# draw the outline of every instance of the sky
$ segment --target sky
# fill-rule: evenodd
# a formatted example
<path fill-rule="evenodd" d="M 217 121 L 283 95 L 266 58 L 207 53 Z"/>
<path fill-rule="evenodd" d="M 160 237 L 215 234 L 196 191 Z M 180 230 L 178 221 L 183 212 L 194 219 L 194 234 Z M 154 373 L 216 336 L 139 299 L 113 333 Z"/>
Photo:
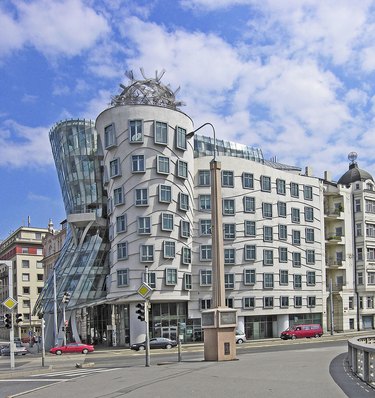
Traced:
<path fill-rule="evenodd" d="M 66 217 L 48 136 L 50 129 L 59 121 L 72 118 L 96 119 L 97 115 L 109 105 L 112 96 L 120 92 L 119 84 L 129 82 L 124 72 L 132 70 L 136 78 L 142 79 L 140 67 L 148 78 L 165 69 L 162 82 L 178 92 L 177 99 L 187 104 L 180 109 L 192 118 L 196 127 L 208 121 L 215 126 L 217 137 L 261 148 L 266 159 L 276 157 L 279 162 L 301 167 L 311 166 L 315 176 L 322 177 L 325 170 L 329 170 L 336 181 L 348 168 L 348 154 L 353 151 L 358 153 L 358 166 L 375 176 L 375 0 L 175 0 L 0 0 L 0 150 L 0 241 L 29 221 L 33 227 L 46 227 L 50 218 L 57 229 Z"/>

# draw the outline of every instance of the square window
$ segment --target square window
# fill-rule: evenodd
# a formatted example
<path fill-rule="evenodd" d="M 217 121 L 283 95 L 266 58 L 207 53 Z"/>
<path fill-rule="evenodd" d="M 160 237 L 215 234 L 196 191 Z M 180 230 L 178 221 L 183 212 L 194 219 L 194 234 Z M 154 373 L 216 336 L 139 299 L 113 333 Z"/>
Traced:
<path fill-rule="evenodd" d="M 212 271 L 210 270 L 200 270 L 200 285 L 203 286 L 210 286 L 212 283 Z"/>
<path fill-rule="evenodd" d="M 119 188 L 114 189 L 114 197 L 113 202 L 115 206 L 121 205 L 124 204 L 124 198 L 123 191 L 123 187 L 119 187 Z"/>
<path fill-rule="evenodd" d="M 224 234 L 223 238 L 226 240 L 234 240 L 236 236 L 236 225 L 234 224 L 223 224 Z"/>
<path fill-rule="evenodd" d="M 263 265 L 268 266 L 269 266 L 273 265 L 274 261 L 273 260 L 273 250 L 271 249 L 264 249 L 263 252 Z"/>
<path fill-rule="evenodd" d="M 244 285 L 254 285 L 256 282 L 256 273 L 255 269 L 245 269 L 244 272 Z"/>
<path fill-rule="evenodd" d="M 211 199 L 210 195 L 199 195 L 199 210 L 206 211 L 210 211 L 211 209 Z"/>
<path fill-rule="evenodd" d="M 263 229 L 263 240 L 266 242 L 273 242 L 273 227 L 268 226 L 264 226 Z"/>
<path fill-rule="evenodd" d="M 225 248 L 224 251 L 224 264 L 228 265 L 229 264 L 235 264 L 235 249 L 233 248 Z"/>
<path fill-rule="evenodd" d="M 244 235 L 246 236 L 250 236 L 255 237 L 256 235 L 256 225 L 255 221 L 244 220 Z"/>
<path fill-rule="evenodd" d="M 282 263 L 287 263 L 288 261 L 288 251 L 287 247 L 279 247 L 279 262 Z"/>
<path fill-rule="evenodd" d="M 188 177 L 188 163 L 184 161 L 180 160 L 177 160 L 177 176 L 181 178 L 187 179 Z"/>
<path fill-rule="evenodd" d="M 263 300 L 263 308 L 268 309 L 273 308 L 274 304 L 274 299 L 275 298 L 267 296 L 269 297 L 264 297 Z"/>
<path fill-rule="evenodd" d="M 128 269 L 119 269 L 121 270 L 117 270 L 117 286 L 119 287 L 124 286 L 128 286 L 129 280 L 128 282 L 129 277 L 128 274 Z"/>
<path fill-rule="evenodd" d="M 176 128 L 176 147 L 177 149 L 186 150 L 187 148 L 186 131 L 187 130 L 183 128 L 178 126 Z"/>
<path fill-rule="evenodd" d="M 272 218 L 272 203 L 262 203 L 262 208 L 263 218 Z"/>
<path fill-rule="evenodd" d="M 299 185 L 296 183 L 291 182 L 290 184 L 290 188 L 291 196 L 294 197 L 299 198 Z"/>
<path fill-rule="evenodd" d="M 120 162 L 121 161 L 117 158 L 109 162 L 110 170 L 110 177 L 112 178 L 117 177 L 121 175 Z"/>
<path fill-rule="evenodd" d="M 212 259 L 212 246 L 210 245 L 201 245 L 200 248 L 200 260 L 203 261 L 211 261 Z"/>
<path fill-rule="evenodd" d="M 314 296 L 308 296 L 307 299 L 307 306 L 308 308 L 312 308 L 316 306 L 316 297 Z"/>
<path fill-rule="evenodd" d="M 187 265 L 187 264 L 191 264 L 191 249 L 187 247 L 183 247 L 182 250 L 182 264 Z"/>
<path fill-rule="evenodd" d="M 147 274 L 145 271 L 142 275 L 142 281 L 147 283 L 152 289 L 155 289 L 156 287 L 156 274 L 155 272 L 147 271 Z"/>
<path fill-rule="evenodd" d="M 276 182 L 277 194 L 284 195 L 286 194 L 286 184 L 285 180 L 280 179 L 276 179 Z"/>
<path fill-rule="evenodd" d="M 164 203 L 171 203 L 172 199 L 172 192 L 171 186 L 165 185 L 159 185 L 159 202 Z"/>
<path fill-rule="evenodd" d="M 129 123 L 129 137 L 130 143 L 142 143 L 143 141 L 143 121 L 141 120 L 130 120 Z"/>
<path fill-rule="evenodd" d="M 201 219 L 200 221 L 199 219 L 200 231 L 200 235 L 211 235 L 211 230 L 212 228 L 211 221 L 210 219 L 206 220 Z"/>
<path fill-rule="evenodd" d="M 135 205 L 138 206 L 147 206 L 148 204 L 148 189 L 146 188 L 135 189 Z"/>
<path fill-rule="evenodd" d="M 117 244 L 117 258 L 118 260 L 127 259 L 128 257 L 128 246 L 127 242 L 122 242 Z"/>
<path fill-rule="evenodd" d="M 150 217 L 138 217 L 138 234 L 142 235 L 147 234 L 151 234 L 151 221 Z"/>
<path fill-rule="evenodd" d="M 279 283 L 281 286 L 285 286 L 288 285 L 289 281 L 289 277 L 288 270 L 280 270 L 279 275 Z"/>
<path fill-rule="evenodd" d="M 167 145 L 168 143 L 168 127 L 167 123 L 156 121 L 155 120 L 154 126 L 155 130 L 154 131 L 154 142 L 157 144 Z"/>
<path fill-rule="evenodd" d="M 165 156 L 158 155 L 157 158 L 157 173 L 164 174 L 169 174 L 170 170 L 169 165 L 169 158 Z"/>
<path fill-rule="evenodd" d="M 180 192 L 179 195 L 179 209 L 183 211 L 188 211 L 189 209 L 189 196 L 186 194 Z"/>
<path fill-rule="evenodd" d="M 225 273 L 224 278 L 225 285 L 225 289 L 234 289 L 234 274 L 232 273 Z"/>
<path fill-rule="evenodd" d="M 245 309 L 254 309 L 255 307 L 255 297 L 243 297 L 242 302 L 242 308 Z"/>
<path fill-rule="evenodd" d="M 263 276 L 263 288 L 266 289 L 273 289 L 274 285 L 274 277 L 273 273 L 264 273 Z"/>
<path fill-rule="evenodd" d="M 145 166 L 144 155 L 132 155 L 132 172 L 135 173 L 145 172 Z"/>
<path fill-rule="evenodd" d="M 175 258 L 175 242 L 173 241 L 164 241 L 163 244 L 163 249 L 164 253 L 163 254 L 164 258 Z"/>
<path fill-rule="evenodd" d="M 209 181 L 211 180 L 210 175 L 210 170 L 199 170 L 198 173 L 198 185 L 201 186 L 210 186 L 211 182 Z"/>
<path fill-rule="evenodd" d="M 184 276 L 184 284 L 183 286 L 184 290 L 191 290 L 192 288 L 192 275 L 187 273 L 185 273 Z"/>
<path fill-rule="evenodd" d="M 30 268 L 30 261 L 28 260 L 22 260 L 22 268 Z"/>
<path fill-rule="evenodd" d="M 116 217 L 116 231 L 117 233 L 126 232 L 127 228 L 127 223 L 126 216 L 124 213 L 123 215 Z"/>
<path fill-rule="evenodd" d="M 244 172 L 243 174 L 242 172 L 242 184 L 244 189 L 253 189 L 254 187 L 254 178 L 253 174 Z"/>
<path fill-rule="evenodd" d="M 166 285 L 176 285 L 177 283 L 177 269 L 173 268 L 166 268 L 165 273 L 166 271 Z"/>
<path fill-rule="evenodd" d="M 244 208 L 244 212 L 249 213 L 254 213 L 255 211 L 255 199 L 254 197 L 244 196 L 243 201 Z"/>
<path fill-rule="evenodd" d="M 190 237 L 190 223 L 187 221 L 181 220 L 180 223 L 180 236 L 184 238 L 186 238 Z"/>
<path fill-rule="evenodd" d="M 26 282 L 30 281 L 30 274 L 26 273 L 23 273 L 22 276 L 22 281 L 26 281 Z"/>
<path fill-rule="evenodd" d="M 279 240 L 287 240 L 287 225 L 281 225 L 283 224 L 279 225 L 278 230 L 279 228 Z"/>
<path fill-rule="evenodd" d="M 153 245 L 141 245 L 140 248 L 140 261 L 143 262 L 153 262 L 154 260 L 154 249 Z"/>
<path fill-rule="evenodd" d="M 200 309 L 202 310 L 206 310 L 211 308 L 211 299 L 200 299 Z"/>
<path fill-rule="evenodd" d="M 114 125 L 115 124 L 110 124 L 104 128 L 104 134 L 105 148 L 108 149 L 117 145 L 115 132 Z"/>
<path fill-rule="evenodd" d="M 265 192 L 271 192 L 271 178 L 267 176 L 261 176 L 260 179 L 261 186 L 261 190 Z"/>
<path fill-rule="evenodd" d="M 37 274 L 37 281 L 43 281 L 44 277 L 44 275 L 42 274 Z"/>
<path fill-rule="evenodd" d="M 29 295 L 30 293 L 30 287 L 23 287 L 23 294 Z"/>
<path fill-rule="evenodd" d="M 222 170 L 222 187 L 234 187 L 234 175 L 233 171 Z"/>
<path fill-rule="evenodd" d="M 161 229 L 164 231 L 171 231 L 173 230 L 174 222 L 174 218 L 173 214 L 166 213 L 162 213 L 161 217 L 162 217 Z"/>
<path fill-rule="evenodd" d="M 256 246 L 254 245 L 245 245 L 244 248 L 244 257 L 245 261 L 255 261 L 256 259 Z"/>
<path fill-rule="evenodd" d="M 235 203 L 234 199 L 223 199 L 223 215 L 227 216 L 228 215 L 235 215 Z"/>

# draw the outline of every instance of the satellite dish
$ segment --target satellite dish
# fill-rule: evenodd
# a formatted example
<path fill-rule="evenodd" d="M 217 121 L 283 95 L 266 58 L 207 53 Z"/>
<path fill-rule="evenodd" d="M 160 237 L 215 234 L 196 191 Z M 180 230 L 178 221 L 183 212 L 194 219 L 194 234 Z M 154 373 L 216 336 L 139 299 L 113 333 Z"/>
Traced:
<path fill-rule="evenodd" d="M 353 164 L 356 160 L 358 156 L 356 152 L 350 152 L 348 155 L 348 160 Z"/>

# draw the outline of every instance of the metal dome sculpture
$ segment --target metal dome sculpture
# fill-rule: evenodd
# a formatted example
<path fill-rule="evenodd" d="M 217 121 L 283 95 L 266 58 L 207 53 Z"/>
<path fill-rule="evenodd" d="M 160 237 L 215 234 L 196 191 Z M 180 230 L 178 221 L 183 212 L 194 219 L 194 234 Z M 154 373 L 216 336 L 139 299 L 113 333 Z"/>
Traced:
<path fill-rule="evenodd" d="M 173 92 L 169 87 L 162 84 L 161 80 L 166 70 L 162 70 L 160 74 L 156 71 L 155 74 L 155 78 L 147 78 L 142 68 L 140 68 L 141 73 L 144 80 L 136 80 L 134 77 L 133 71 L 128 71 L 124 74 L 130 79 L 130 84 L 127 86 L 119 84 L 122 89 L 121 93 L 112 97 L 111 106 L 132 105 L 151 105 L 164 107 L 176 110 L 185 103 L 176 100 L 176 95 L 180 88 L 179 88 Z"/>

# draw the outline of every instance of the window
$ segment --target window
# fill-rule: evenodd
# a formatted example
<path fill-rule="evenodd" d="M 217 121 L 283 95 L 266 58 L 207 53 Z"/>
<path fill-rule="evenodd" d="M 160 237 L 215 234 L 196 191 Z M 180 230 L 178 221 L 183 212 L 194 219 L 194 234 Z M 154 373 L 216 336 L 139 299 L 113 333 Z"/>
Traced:
<path fill-rule="evenodd" d="M 127 223 L 126 216 L 125 214 L 117 217 L 116 218 L 116 231 L 117 233 L 126 232 L 127 228 Z"/>
<path fill-rule="evenodd" d="M 273 240 L 273 227 L 268 226 L 264 226 L 263 229 L 263 240 L 266 242 L 272 242 Z"/>
<path fill-rule="evenodd" d="M 202 310 L 206 310 L 211 308 L 211 299 L 200 299 L 200 309 Z"/>
<path fill-rule="evenodd" d="M 171 203 L 172 199 L 172 197 L 171 186 L 165 185 L 159 185 L 159 202 L 164 203 Z"/>
<path fill-rule="evenodd" d="M 235 264 L 235 249 L 233 248 L 225 248 L 224 251 L 224 264 L 228 265 L 229 264 Z"/>
<path fill-rule="evenodd" d="M 186 129 L 178 126 L 176 128 L 176 147 L 177 149 L 186 150 L 187 148 L 186 133 Z"/>
<path fill-rule="evenodd" d="M 293 285 L 295 289 L 301 289 L 302 287 L 302 275 L 300 274 L 294 274 L 293 279 Z"/>
<path fill-rule="evenodd" d="M 362 261 L 363 259 L 363 248 L 357 248 L 357 259 L 358 261 Z"/>
<path fill-rule="evenodd" d="M 304 185 L 304 199 L 307 200 L 311 200 L 313 199 L 313 195 L 312 186 L 310 186 Z"/>
<path fill-rule="evenodd" d="M 359 308 L 362 309 L 363 309 L 363 297 L 361 297 L 363 296 L 359 297 Z"/>
<path fill-rule="evenodd" d="M 285 180 L 280 179 L 276 179 L 276 182 L 277 194 L 285 195 L 286 193 L 286 184 Z"/>
<path fill-rule="evenodd" d="M 292 243 L 295 245 L 300 245 L 301 243 L 301 235 L 300 231 L 294 230 L 292 230 Z"/>
<path fill-rule="evenodd" d="M 168 134 L 167 132 L 168 128 L 167 124 L 163 122 L 155 121 L 154 126 L 154 141 L 156 144 L 160 144 L 167 145 L 168 143 Z"/>
<path fill-rule="evenodd" d="M 200 235 L 211 235 L 211 230 L 212 226 L 211 225 L 211 221 L 210 219 L 206 220 L 202 220 L 202 218 L 199 222 L 200 226 Z"/>
<path fill-rule="evenodd" d="M 154 260 L 154 249 L 153 245 L 141 245 L 140 248 L 140 261 L 143 262 L 153 262 Z"/>
<path fill-rule="evenodd" d="M 354 211 L 356 212 L 360 212 L 361 210 L 361 200 L 359 199 L 355 199 L 355 202 L 354 207 L 355 207 Z"/>
<path fill-rule="evenodd" d="M 117 158 L 109 162 L 110 170 L 110 177 L 113 178 L 121 175 L 120 164 L 120 160 Z"/>
<path fill-rule="evenodd" d="M 27 273 L 23 273 L 22 276 L 22 281 L 26 282 L 30 281 L 30 274 Z"/>
<path fill-rule="evenodd" d="M 163 231 L 171 231 L 173 230 L 174 222 L 174 218 L 173 214 L 166 213 L 162 213 L 161 215 L 162 219 L 161 228 Z"/>
<path fill-rule="evenodd" d="M 24 254 L 28 254 L 29 252 L 29 248 L 27 248 L 23 247 L 22 250 L 23 255 Z"/>
<path fill-rule="evenodd" d="M 280 217 L 284 217 L 284 219 L 287 215 L 287 207 L 285 202 L 278 202 L 277 206 L 278 210 L 278 216 Z"/>
<path fill-rule="evenodd" d="M 225 289 L 234 289 L 234 274 L 232 273 L 225 273 L 224 277 Z"/>
<path fill-rule="evenodd" d="M 358 237 L 362 236 L 362 225 L 361 223 L 357 223 L 356 226 L 356 236 Z"/>
<path fill-rule="evenodd" d="M 306 243 L 314 243 L 315 239 L 314 234 L 314 229 L 312 228 L 306 228 L 305 231 L 306 236 L 305 237 Z"/>
<path fill-rule="evenodd" d="M 143 142 L 143 121 L 141 120 L 131 120 L 130 119 L 129 124 L 130 143 L 139 143 Z"/>
<path fill-rule="evenodd" d="M 275 298 L 267 296 L 269 297 L 264 297 L 263 300 L 263 308 L 267 309 L 272 308 L 273 308 L 274 304 L 274 299 Z"/>
<path fill-rule="evenodd" d="M 135 205 L 138 206 L 147 206 L 148 204 L 148 189 L 146 188 L 135 189 Z"/>
<path fill-rule="evenodd" d="M 256 225 L 255 221 L 244 220 L 244 235 L 246 236 L 250 236 L 255 237 L 256 235 Z"/>
<path fill-rule="evenodd" d="M 190 223 L 187 221 L 181 220 L 180 223 L 180 236 L 184 238 L 186 238 L 190 237 Z"/>
<path fill-rule="evenodd" d="M 203 286 L 210 286 L 212 283 L 212 271 L 210 270 L 200 270 L 200 285 Z"/>
<path fill-rule="evenodd" d="M 256 282 L 256 273 L 255 269 L 245 269 L 244 272 L 244 285 L 254 285 Z"/>
<path fill-rule="evenodd" d="M 150 217 L 138 217 L 138 234 L 142 234 L 140 235 L 146 234 L 150 234 L 151 232 L 151 221 Z"/>
<path fill-rule="evenodd" d="M 298 308 L 302 307 L 302 296 L 295 296 L 294 299 L 294 307 Z"/>
<path fill-rule="evenodd" d="M 371 261 L 375 259 L 375 248 L 367 248 L 367 260 L 370 260 Z"/>
<path fill-rule="evenodd" d="M 309 222 L 313 222 L 314 220 L 314 209 L 311 207 L 305 207 L 304 209 L 305 221 Z"/>
<path fill-rule="evenodd" d="M 263 278 L 263 288 L 266 289 L 272 289 L 274 286 L 274 277 L 273 273 L 264 273 Z"/>
<path fill-rule="evenodd" d="M 280 308 L 288 308 L 289 306 L 289 297 L 287 296 L 280 296 Z"/>
<path fill-rule="evenodd" d="M 39 261 L 37 261 L 36 264 L 36 268 L 39 269 L 43 269 L 44 267 L 43 268 L 43 263 Z"/>
<path fill-rule="evenodd" d="M 374 297 L 372 296 L 367 296 L 367 308 L 372 309 L 374 308 Z"/>
<path fill-rule="evenodd" d="M 201 245 L 200 248 L 200 260 L 203 261 L 211 261 L 212 259 L 212 246 L 210 245 Z"/>
<path fill-rule="evenodd" d="M 141 172 L 145 172 L 145 168 L 144 155 L 132 155 L 132 172 L 135 173 Z"/>
<path fill-rule="evenodd" d="M 119 269 L 121 270 L 117 270 L 117 286 L 119 287 L 123 286 L 127 286 L 128 284 L 128 269 Z"/>
<path fill-rule="evenodd" d="M 43 278 L 43 274 L 37 274 L 37 281 L 43 281 L 44 277 Z"/>
<path fill-rule="evenodd" d="M 111 147 L 116 146 L 116 138 L 114 126 L 112 123 L 104 128 L 104 134 L 105 148 L 107 149 Z"/>
<path fill-rule="evenodd" d="M 296 183 L 291 182 L 290 185 L 291 196 L 294 197 L 298 198 L 299 196 L 299 185 Z"/>
<path fill-rule="evenodd" d="M 357 275 L 358 286 L 359 285 L 363 285 L 364 283 L 363 274 L 362 272 L 358 272 Z"/>
<path fill-rule="evenodd" d="M 309 286 L 315 286 L 316 282 L 316 275 L 315 271 L 307 271 L 306 276 L 306 284 Z"/>
<path fill-rule="evenodd" d="M 297 252 L 293 252 L 292 255 L 292 263 L 293 267 L 301 267 L 301 253 Z"/>
<path fill-rule="evenodd" d="M 236 236 L 236 225 L 234 224 L 225 224 L 223 225 L 224 233 L 224 239 L 227 240 L 234 240 Z"/>
<path fill-rule="evenodd" d="M 262 208 L 263 218 L 272 218 L 272 203 L 262 203 Z"/>
<path fill-rule="evenodd" d="M 164 241 L 163 244 L 163 254 L 164 258 L 174 258 L 175 256 L 175 242 L 173 241 Z"/>
<path fill-rule="evenodd" d="M 287 240 L 287 225 L 279 225 L 278 228 L 279 236 L 279 240 Z"/>
<path fill-rule="evenodd" d="M 256 259 L 256 246 L 254 245 L 245 245 L 244 248 L 244 257 L 245 261 L 255 261 Z"/>
<path fill-rule="evenodd" d="M 308 249 L 307 251 L 306 249 L 306 262 L 308 265 L 312 265 L 315 264 L 315 250 Z"/>
<path fill-rule="evenodd" d="M 177 283 L 177 269 L 175 268 L 166 268 L 165 273 L 166 282 L 165 280 L 166 285 L 176 285 Z"/>
<path fill-rule="evenodd" d="M 254 213 L 255 211 L 255 199 L 254 197 L 244 196 L 243 200 L 244 212 L 249 213 Z"/>
<path fill-rule="evenodd" d="M 117 258 L 118 260 L 127 259 L 128 257 L 128 246 L 127 242 L 122 242 L 117 244 Z"/>
<path fill-rule="evenodd" d="M 191 290 L 192 288 L 192 276 L 193 275 L 186 273 L 184 275 L 184 281 L 183 286 L 184 290 Z"/>
<path fill-rule="evenodd" d="M 29 295 L 30 293 L 30 287 L 23 287 L 23 294 Z"/>
<path fill-rule="evenodd" d="M 366 212 L 371 213 L 375 213 L 375 201 L 367 200 L 366 199 L 365 204 Z M 359 204 L 359 210 L 357 211 L 360 211 L 360 201 L 358 198 Z"/>
<path fill-rule="evenodd" d="M 191 249 L 187 247 L 183 247 L 182 250 L 182 264 L 187 265 L 187 264 L 191 264 Z"/>
<path fill-rule="evenodd" d="M 180 192 L 179 195 L 179 209 L 183 211 L 188 211 L 189 209 L 189 196 L 186 194 Z"/>
<path fill-rule="evenodd" d="M 23 308 L 30 308 L 31 306 L 30 300 L 23 300 Z"/>
<path fill-rule="evenodd" d="M 225 306 L 229 308 L 234 308 L 234 299 L 232 298 L 225 298 Z"/>
<path fill-rule="evenodd" d="M 316 297 L 314 296 L 308 296 L 307 299 L 307 307 L 311 308 L 316 306 Z"/>
<path fill-rule="evenodd" d="M 123 191 L 123 187 L 119 187 L 119 188 L 114 189 L 114 200 L 113 202 L 115 206 L 119 205 L 124 204 L 124 198 Z"/>
<path fill-rule="evenodd" d="M 154 272 L 149 271 L 148 270 L 147 275 L 145 271 L 142 275 L 142 281 L 147 283 L 151 288 L 155 289 L 156 287 L 156 273 Z"/>
<path fill-rule="evenodd" d="M 271 192 L 271 178 L 267 176 L 261 176 L 260 179 L 261 186 L 261 190 L 265 192 Z"/>
<path fill-rule="evenodd" d="M 354 296 L 349 296 L 349 305 L 348 305 L 350 310 L 353 310 L 354 308 Z"/>
<path fill-rule="evenodd" d="M 157 158 L 157 172 L 161 174 L 169 174 L 170 170 L 169 165 L 169 158 L 165 156 L 158 155 Z"/>
<path fill-rule="evenodd" d="M 242 301 L 242 305 L 243 309 L 254 309 L 255 307 L 255 297 L 243 297 Z"/>
<path fill-rule="evenodd" d="M 279 284 L 283 286 L 284 286 L 288 285 L 289 281 L 289 279 L 288 270 L 280 270 L 279 273 Z"/>
<path fill-rule="evenodd" d="M 180 160 L 177 160 L 177 176 L 184 179 L 188 178 L 188 163 L 184 161 Z"/>
<path fill-rule="evenodd" d="M 375 237 L 375 224 L 366 223 L 366 235 L 369 237 Z"/>
<path fill-rule="evenodd" d="M 273 265 L 273 250 L 271 249 L 264 249 L 263 252 L 263 265 L 268 266 Z"/>
<path fill-rule="evenodd" d="M 288 260 L 288 251 L 287 247 L 279 247 L 279 262 L 284 263 L 286 263 Z"/>
<path fill-rule="evenodd" d="M 235 203 L 234 199 L 223 199 L 223 215 L 234 215 L 235 213 Z"/>
<path fill-rule="evenodd" d="M 222 187 L 234 187 L 234 176 L 233 171 L 229 171 L 223 170 L 222 173 Z"/>
<path fill-rule="evenodd" d="M 253 189 L 254 187 L 254 179 L 253 174 L 244 172 L 242 175 L 242 184 L 244 189 Z"/>
<path fill-rule="evenodd" d="M 199 170 L 198 173 L 198 185 L 201 186 L 210 186 L 210 170 Z"/>
<path fill-rule="evenodd" d="M 30 268 L 30 264 L 29 260 L 22 260 L 22 268 Z"/>
<path fill-rule="evenodd" d="M 293 223 L 300 223 L 300 210 L 296 208 L 292 208 L 291 211 L 291 219 Z"/>
<path fill-rule="evenodd" d="M 374 285 L 375 283 L 375 272 L 368 272 L 367 276 L 368 280 L 367 278 L 368 285 Z"/>
<path fill-rule="evenodd" d="M 211 209 L 211 199 L 210 195 L 199 195 L 199 209 L 205 211 L 210 211 Z"/>

